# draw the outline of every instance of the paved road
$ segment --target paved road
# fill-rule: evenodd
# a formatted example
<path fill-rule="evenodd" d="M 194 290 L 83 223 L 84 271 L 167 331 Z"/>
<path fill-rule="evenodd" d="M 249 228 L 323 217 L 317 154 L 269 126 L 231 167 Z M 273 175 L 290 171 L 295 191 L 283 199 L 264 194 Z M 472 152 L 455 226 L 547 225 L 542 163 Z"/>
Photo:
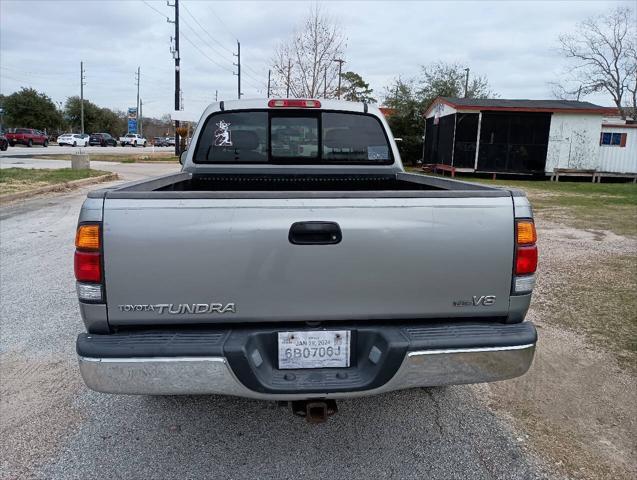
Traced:
<path fill-rule="evenodd" d="M 30 148 L 20 145 L 16 145 L 3 152 L 0 152 L 0 157 L 7 156 L 19 156 L 65 154 L 72 154 L 81 151 L 85 153 L 116 154 L 122 154 L 122 155 L 134 153 L 139 154 L 143 153 L 164 152 L 174 152 L 174 147 L 156 147 L 151 146 L 145 147 L 123 147 L 119 146 L 115 147 L 82 147 L 56 146 L 52 145 L 46 148 L 39 146 L 35 146 Z"/>
<path fill-rule="evenodd" d="M 90 391 L 80 381 L 74 350 L 75 335 L 83 330 L 77 306 L 72 269 L 73 242 L 76 219 L 85 191 L 38 199 L 0 209 L 0 337 L 2 412 L 0 478 L 84 479 L 89 478 L 153 479 L 218 478 L 423 478 L 520 479 L 537 478 L 543 475 L 508 425 L 487 409 L 479 387 L 417 389 L 339 403 L 340 413 L 324 425 L 311 426 L 274 403 L 210 396 L 164 397 L 104 395 Z M 129 164 L 137 169 L 126 178 L 159 173 L 166 166 Z"/>
<path fill-rule="evenodd" d="M 163 163 L 123 163 L 117 162 L 91 161 L 91 168 L 118 173 L 123 181 L 131 181 L 153 176 L 166 174 L 179 171 L 182 166 L 177 163 L 169 162 Z M 27 158 L 0 157 L 0 169 L 16 167 L 17 168 L 49 168 L 53 169 L 60 168 L 70 168 L 72 162 L 64 160 L 36 159 Z M 99 187 L 91 187 L 94 189 Z"/>

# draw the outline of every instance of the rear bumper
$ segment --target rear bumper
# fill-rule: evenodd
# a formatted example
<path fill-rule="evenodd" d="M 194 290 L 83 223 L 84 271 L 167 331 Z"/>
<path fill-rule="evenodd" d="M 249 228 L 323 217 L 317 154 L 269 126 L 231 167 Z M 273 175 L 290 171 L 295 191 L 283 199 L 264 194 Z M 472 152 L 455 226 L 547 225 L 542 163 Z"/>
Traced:
<path fill-rule="evenodd" d="M 227 330 L 100 335 L 83 334 L 78 337 L 77 346 L 81 374 L 88 388 L 107 393 L 165 395 L 188 394 L 220 394 L 271 400 L 292 400 L 314 398 L 341 398 L 371 395 L 405 388 L 489 382 L 508 379 L 523 375 L 531 365 L 535 350 L 536 332 L 532 324 L 526 322 L 518 325 L 488 324 L 454 324 L 414 326 L 381 326 L 351 327 L 357 340 L 353 347 L 356 352 L 352 367 L 341 369 L 292 370 L 281 371 L 269 360 L 267 339 L 277 330 L 231 331 Z M 375 347 L 381 349 L 383 353 L 375 365 L 369 359 L 369 351 Z M 258 367 L 253 361 L 255 349 L 263 353 Z"/>

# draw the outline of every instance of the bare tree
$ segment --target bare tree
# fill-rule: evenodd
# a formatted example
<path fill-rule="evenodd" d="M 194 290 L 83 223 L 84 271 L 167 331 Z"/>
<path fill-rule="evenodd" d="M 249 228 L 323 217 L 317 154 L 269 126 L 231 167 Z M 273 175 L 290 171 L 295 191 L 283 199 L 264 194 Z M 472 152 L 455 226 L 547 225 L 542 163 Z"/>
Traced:
<path fill-rule="evenodd" d="M 322 97 L 333 98 L 336 94 L 338 79 L 338 66 L 333 60 L 342 57 L 345 47 L 345 38 L 341 28 L 334 20 L 321 10 L 320 5 L 315 5 L 310 11 L 304 22 L 302 29 L 298 30 L 289 41 L 281 43 L 277 48 L 273 60 L 274 87 L 273 91 L 278 95 L 285 95 L 289 89 L 289 96 L 299 98 L 315 98 Z"/>
<path fill-rule="evenodd" d="M 637 41 L 633 37 L 633 42 L 629 45 L 628 52 L 629 60 L 632 64 L 632 74 L 629 78 L 626 89 L 628 93 L 628 97 L 625 104 L 627 106 L 626 113 L 630 115 L 633 119 L 637 119 Z"/>
<path fill-rule="evenodd" d="M 635 109 L 635 91 L 637 79 L 637 63 L 635 53 L 635 25 L 631 9 L 624 7 L 615 10 L 599 19 L 588 19 L 580 24 L 575 34 L 560 36 L 561 50 L 565 57 L 573 61 L 574 65 L 570 72 L 571 80 L 557 89 L 563 97 L 572 97 L 576 95 L 603 91 L 608 92 L 624 118 L 628 112 L 627 107 Z M 626 103 L 627 95 L 633 97 Z"/>

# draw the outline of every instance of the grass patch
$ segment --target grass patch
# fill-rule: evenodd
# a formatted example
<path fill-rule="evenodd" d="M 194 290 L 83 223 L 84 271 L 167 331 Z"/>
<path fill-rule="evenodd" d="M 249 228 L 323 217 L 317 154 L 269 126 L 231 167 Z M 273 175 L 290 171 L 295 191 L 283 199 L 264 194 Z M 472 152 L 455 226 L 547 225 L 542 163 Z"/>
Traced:
<path fill-rule="evenodd" d="M 0 169 L 0 192 L 4 194 L 20 192 L 34 189 L 45 186 L 109 174 L 110 172 L 95 170 L 73 170 L 69 168 L 65 169 L 34 169 L 9 168 L 5 169 Z"/>
<path fill-rule="evenodd" d="M 637 184 L 627 183 L 620 183 L 594 184 L 590 182 L 561 182 L 539 181 L 509 180 L 505 179 L 495 180 L 463 176 L 458 179 L 494 186 L 517 188 L 525 191 L 535 210 L 542 213 L 544 219 L 583 229 L 609 230 L 618 235 L 637 236 Z M 423 173 L 415 168 L 407 168 L 412 173 Z"/>
<path fill-rule="evenodd" d="M 544 309 L 543 316 L 550 318 L 553 323 L 579 333 L 584 333 L 591 342 L 614 353 L 622 367 L 637 372 L 635 360 L 637 352 L 637 268 L 637 256 L 632 254 L 605 256 L 601 260 L 595 257 L 588 260 L 580 259 L 576 268 L 563 265 L 559 272 L 554 272 L 561 277 L 561 281 L 552 283 L 550 291 L 540 293 L 541 297 L 535 306 L 541 310 Z"/>

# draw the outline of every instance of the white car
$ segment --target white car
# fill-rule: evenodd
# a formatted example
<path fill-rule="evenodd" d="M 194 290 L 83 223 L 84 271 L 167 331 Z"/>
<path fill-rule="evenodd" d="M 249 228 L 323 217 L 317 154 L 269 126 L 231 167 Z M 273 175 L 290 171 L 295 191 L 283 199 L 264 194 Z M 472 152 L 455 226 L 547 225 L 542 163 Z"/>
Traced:
<path fill-rule="evenodd" d="M 124 136 L 119 138 L 119 143 L 120 141 L 121 146 L 140 146 L 147 147 L 147 142 L 146 138 L 138 134 L 129 133 Z"/>
<path fill-rule="evenodd" d="M 77 146 L 84 147 L 88 146 L 89 138 L 89 134 L 74 134 L 69 133 L 61 135 L 57 138 L 57 142 L 59 146 L 67 145 L 77 147 Z"/>

